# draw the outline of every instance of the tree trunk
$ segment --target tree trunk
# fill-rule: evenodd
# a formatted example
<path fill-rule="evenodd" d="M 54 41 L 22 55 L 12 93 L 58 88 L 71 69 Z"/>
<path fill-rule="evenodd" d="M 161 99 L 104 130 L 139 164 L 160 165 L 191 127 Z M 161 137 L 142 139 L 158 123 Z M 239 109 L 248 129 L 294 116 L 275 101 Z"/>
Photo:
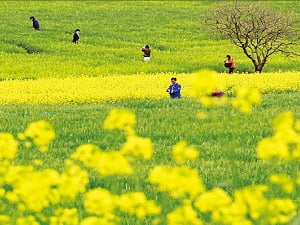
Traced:
<path fill-rule="evenodd" d="M 264 64 L 255 64 L 255 72 L 257 72 L 261 73 L 263 68 Z"/>

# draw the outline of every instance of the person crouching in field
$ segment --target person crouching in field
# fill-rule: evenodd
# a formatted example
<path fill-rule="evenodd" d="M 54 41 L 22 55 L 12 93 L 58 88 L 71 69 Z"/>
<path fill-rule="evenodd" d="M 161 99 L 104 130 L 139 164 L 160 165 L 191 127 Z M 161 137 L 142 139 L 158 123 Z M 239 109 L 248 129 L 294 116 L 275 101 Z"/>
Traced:
<path fill-rule="evenodd" d="M 224 91 L 218 90 L 214 91 L 211 95 L 213 97 L 217 97 L 218 98 L 222 97 L 224 93 L 222 92 Z"/>
<path fill-rule="evenodd" d="M 229 68 L 229 72 L 230 74 L 233 73 L 233 72 L 236 67 L 236 66 L 233 59 L 230 55 L 225 56 L 227 57 L 227 60 L 224 61 L 224 66 L 228 68 Z"/>
<path fill-rule="evenodd" d="M 177 83 L 177 80 L 174 76 L 172 79 L 171 77 L 171 82 L 172 84 L 168 87 L 169 88 L 165 91 L 169 93 L 171 99 L 172 98 L 180 98 L 181 96 L 181 92 L 180 94 L 181 89 L 181 85 Z"/>
<path fill-rule="evenodd" d="M 151 51 L 149 45 L 146 45 L 146 46 L 142 48 L 142 52 L 144 53 L 144 57 L 143 60 L 146 61 L 150 61 L 150 55 Z"/>
<path fill-rule="evenodd" d="M 74 32 L 73 37 L 73 41 L 72 42 L 76 44 L 79 42 L 80 36 L 79 38 L 80 30 L 78 29 L 77 28 Z"/>
<path fill-rule="evenodd" d="M 33 23 L 33 29 L 38 30 L 40 30 L 40 26 L 38 21 L 35 17 L 31 16 L 30 19 Z"/>

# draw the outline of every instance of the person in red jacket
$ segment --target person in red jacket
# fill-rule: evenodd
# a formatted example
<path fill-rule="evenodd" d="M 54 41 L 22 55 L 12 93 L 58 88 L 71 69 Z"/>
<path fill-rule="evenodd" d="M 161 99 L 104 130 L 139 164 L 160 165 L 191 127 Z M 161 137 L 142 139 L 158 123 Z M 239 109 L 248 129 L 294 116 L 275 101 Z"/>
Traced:
<path fill-rule="evenodd" d="M 225 67 L 228 67 L 229 69 L 229 73 L 233 73 L 233 72 L 236 67 L 236 66 L 233 59 L 230 55 L 225 56 L 227 57 L 227 61 L 226 59 L 224 63 L 225 63 Z"/>

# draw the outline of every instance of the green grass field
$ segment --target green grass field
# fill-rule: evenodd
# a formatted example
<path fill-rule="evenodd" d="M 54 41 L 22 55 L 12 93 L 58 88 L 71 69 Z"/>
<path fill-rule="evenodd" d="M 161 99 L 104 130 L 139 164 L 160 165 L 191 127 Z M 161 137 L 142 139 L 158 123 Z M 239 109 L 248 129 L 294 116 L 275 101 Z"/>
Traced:
<path fill-rule="evenodd" d="M 192 72 L 203 68 L 207 68 L 221 72 L 226 71 L 222 63 L 228 53 L 233 56 L 237 65 L 236 71 L 245 72 L 253 72 L 252 62 L 245 56 L 241 49 L 235 47 L 227 40 L 220 39 L 205 26 L 203 22 L 206 14 L 219 2 L 210 1 L 186 2 L 145 1 L 85 2 L 62 2 L 58 1 L 42 2 L 8 1 L 2 3 L 0 7 L 0 18 L 3 22 L 0 26 L 2 33 L 0 45 L 0 75 L 1 79 L 10 78 L 65 77 L 70 76 L 98 76 L 116 74 L 128 74 L 166 72 Z M 299 71 L 299 60 L 295 58 L 287 58 L 281 54 L 272 56 L 263 71 Z M 269 1 L 259 3 L 284 12 L 294 11 L 299 16 L 299 1 L 268 2 Z M 152 62 L 147 64 L 143 63 L 141 48 L 148 43 L 152 49 Z M 75 45 L 71 43 L 73 33 L 76 28 L 81 29 L 81 45 Z M 34 16 L 40 21 L 41 29 L 38 33 L 32 29 L 32 24 L 28 17 Z"/>
<path fill-rule="evenodd" d="M 203 18 L 219 1 L 44 1 L 5 1 L 0 3 L 0 31 L 0 80 L 11 79 L 36 79 L 50 77 L 62 78 L 87 76 L 92 77 L 128 74 L 175 73 L 190 73 L 204 68 L 221 72 L 226 72 L 222 62 L 227 54 L 233 55 L 237 65 L 236 72 L 253 72 L 253 66 L 240 49 L 215 35 L 204 25 Z M 167 224 L 166 215 L 180 205 L 180 201 L 175 200 L 164 193 L 158 192 L 147 180 L 150 171 L 156 165 L 177 165 L 172 159 L 172 146 L 183 139 L 201 151 L 199 160 L 186 162 L 186 166 L 197 169 L 207 189 L 219 186 L 231 194 L 236 190 L 249 185 L 266 184 L 270 175 L 278 173 L 296 176 L 300 168 L 297 160 L 287 163 L 279 160 L 269 161 L 259 160 L 256 155 L 256 148 L 259 141 L 272 135 L 272 118 L 285 111 L 292 111 L 296 119 L 300 119 L 300 90 L 290 91 L 267 92 L 262 95 L 262 105 L 254 107 L 252 114 L 246 115 L 229 106 L 210 108 L 204 108 L 195 100 L 184 96 L 181 100 L 159 99 L 129 99 L 115 102 L 44 105 L 17 104 L 0 106 L 0 132 L 9 132 L 15 136 L 24 130 L 29 123 L 39 120 L 49 121 L 53 125 L 57 136 L 46 153 L 42 153 L 35 149 L 27 149 L 22 144 L 13 165 L 30 165 L 34 159 L 41 159 L 45 162 L 39 169 L 53 168 L 63 172 L 64 163 L 80 144 L 92 143 L 107 151 L 120 149 L 126 138 L 120 131 L 103 130 L 103 122 L 111 109 L 126 108 L 132 110 L 137 116 L 136 132 L 138 136 L 151 138 L 154 144 L 154 156 L 150 161 L 137 160 L 133 162 L 135 170 L 134 175 L 124 176 L 101 177 L 92 170 L 88 189 L 103 187 L 115 194 L 133 191 L 141 191 L 162 206 L 161 220 L 160 224 Z M 263 72 L 300 71 L 300 58 L 287 58 L 279 54 L 272 56 Z M 259 1 L 259 3 L 284 12 L 294 11 L 297 17 L 300 13 L 300 1 Z M 28 211 L 19 213 L 16 204 L 7 208 L 0 206 L 0 225 L 6 223 L 1 223 L 1 215 L 6 213 L 14 218 L 35 214 Z M 150 225 L 151 217 L 139 222 L 134 216 L 119 215 L 123 217 L 120 223 L 125 225 L 141 224 Z M 58 206 L 78 208 L 80 219 L 88 214 L 83 208 L 82 201 L 64 203 Z M 143 63 L 141 47 L 148 43 L 152 50 L 151 63 Z M 73 32 L 78 27 L 81 31 L 80 45 L 71 44 Z M 29 16 L 35 16 L 41 24 L 41 31 L 33 31 Z M 195 116 L 199 110 L 206 112 L 210 116 L 202 121 Z M 277 188 L 271 191 L 273 197 L 286 197 Z M 290 196 L 295 202 L 299 195 L 299 187 Z M 50 215 L 55 206 L 43 212 L 46 216 Z M 49 223 L 38 218 L 41 225 L 48 225 Z M 6 201 L 0 199 L 0 205 Z M 2 182 L 0 178 L 0 195 Z"/>
<path fill-rule="evenodd" d="M 148 161 L 137 160 L 134 164 L 136 171 L 133 176 L 116 176 L 104 178 L 92 173 L 89 186 L 93 188 L 100 187 L 106 188 L 113 193 L 118 194 L 130 191 L 144 191 L 150 199 L 155 199 L 163 208 L 162 215 L 175 208 L 179 203 L 165 194 L 157 193 L 146 181 L 150 170 L 156 165 L 164 164 L 176 165 L 172 159 L 171 148 L 177 141 L 184 140 L 200 149 L 201 153 L 199 160 L 184 164 L 198 170 L 208 190 L 214 187 L 221 187 L 230 193 L 236 189 L 250 185 L 268 183 L 268 177 L 274 173 L 295 175 L 299 170 L 299 164 L 295 162 L 290 164 L 278 161 L 264 162 L 256 158 L 256 146 L 261 139 L 272 135 L 271 121 L 273 117 L 282 112 L 289 110 L 295 113 L 295 117 L 299 118 L 300 107 L 298 101 L 300 92 L 264 94 L 262 105 L 255 108 L 253 114 L 245 115 L 230 107 L 212 108 L 201 108 L 199 104 L 193 100 L 184 98 L 178 101 L 166 100 L 130 100 L 117 103 L 113 103 L 47 106 L 15 105 L 0 107 L 0 130 L 16 134 L 23 131 L 30 122 L 38 120 L 47 120 L 53 125 L 57 135 L 56 139 L 51 146 L 48 152 L 43 154 L 33 149 L 29 150 L 22 147 L 14 163 L 29 164 L 35 159 L 42 159 L 44 163 L 42 168 L 54 168 L 60 171 L 64 166 L 63 161 L 70 157 L 78 146 L 86 143 L 95 144 L 107 151 L 120 148 L 126 137 L 119 131 L 108 131 L 103 129 L 103 122 L 109 111 L 116 108 L 127 108 L 133 111 L 137 116 L 137 122 L 136 129 L 139 136 L 152 138 L 154 145 L 154 156 L 152 160 Z M 195 115 L 199 108 L 209 113 L 209 118 L 204 120 L 197 119 Z M 140 224 L 135 217 L 122 218 L 122 224 Z M 63 206 L 81 208 L 80 203 L 69 203 Z M 273 194 L 277 197 L 283 195 L 275 188 Z M 146 219 L 143 224 L 151 223 Z M 161 217 L 163 224 L 165 219 Z"/>
<path fill-rule="evenodd" d="M 118 103 L 86 104 L 70 106 L 32 106 L 28 105 L 16 106 L 1 106 L 1 112 L 0 117 L 1 121 L 0 130 L 16 134 L 23 131 L 30 122 L 43 119 L 48 121 L 54 126 L 57 136 L 50 150 L 44 157 L 48 166 L 54 166 L 59 169 L 62 165 L 63 160 L 70 156 L 80 144 L 89 143 L 95 144 L 106 150 L 119 149 L 126 139 L 119 131 L 108 131 L 103 129 L 103 122 L 109 111 L 116 108 L 129 108 L 137 115 L 137 134 L 143 137 L 149 137 L 155 142 L 155 153 L 154 158 L 148 166 L 155 164 L 171 163 L 171 147 L 180 140 L 185 140 L 189 143 L 197 146 L 201 151 L 200 161 L 195 162 L 192 166 L 198 168 L 208 187 L 223 185 L 229 189 L 240 187 L 254 183 L 263 183 L 267 176 L 275 171 L 286 171 L 285 165 L 280 163 L 273 164 L 266 164 L 256 159 L 256 147 L 259 140 L 272 134 L 271 122 L 273 117 L 282 112 L 290 110 L 295 113 L 295 117 L 299 118 L 299 92 L 295 93 L 264 94 L 263 102 L 261 106 L 255 108 L 253 114 L 245 115 L 230 107 L 224 107 L 213 109 L 202 109 L 209 113 L 209 118 L 204 120 L 196 119 L 196 112 L 202 107 L 192 99 L 183 99 L 179 101 L 163 100 L 143 100 L 127 101 Z M 33 154 L 22 154 L 17 158 L 21 161 L 37 157 Z M 146 171 L 150 168 L 144 167 L 142 175 L 147 176 Z M 293 167 L 294 173 L 299 169 Z"/>

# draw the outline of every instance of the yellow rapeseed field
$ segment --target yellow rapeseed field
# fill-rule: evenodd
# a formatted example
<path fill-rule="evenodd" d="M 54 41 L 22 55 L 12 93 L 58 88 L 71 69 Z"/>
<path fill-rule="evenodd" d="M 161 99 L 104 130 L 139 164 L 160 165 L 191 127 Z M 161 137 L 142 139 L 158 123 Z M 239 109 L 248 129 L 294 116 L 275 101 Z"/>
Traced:
<path fill-rule="evenodd" d="M 177 77 L 178 81 L 182 86 L 182 93 L 183 97 L 191 97 L 192 74 L 184 74 L 160 73 L 158 74 L 120 75 L 101 77 L 71 77 L 62 79 L 56 78 L 46 78 L 34 80 L 5 80 L 0 83 L 0 105 L 13 104 L 21 104 L 25 103 L 32 104 L 51 104 L 70 103 L 74 102 L 83 103 L 110 101 L 117 101 L 127 99 L 156 99 L 168 97 L 166 90 L 170 82 L 170 77 Z M 231 75 L 225 74 L 218 74 L 217 79 L 222 85 L 225 92 L 232 87 L 244 87 L 257 88 L 263 93 L 267 92 L 293 90 L 300 90 L 300 72 L 286 72 L 284 73 L 243 74 L 235 74 Z"/>

